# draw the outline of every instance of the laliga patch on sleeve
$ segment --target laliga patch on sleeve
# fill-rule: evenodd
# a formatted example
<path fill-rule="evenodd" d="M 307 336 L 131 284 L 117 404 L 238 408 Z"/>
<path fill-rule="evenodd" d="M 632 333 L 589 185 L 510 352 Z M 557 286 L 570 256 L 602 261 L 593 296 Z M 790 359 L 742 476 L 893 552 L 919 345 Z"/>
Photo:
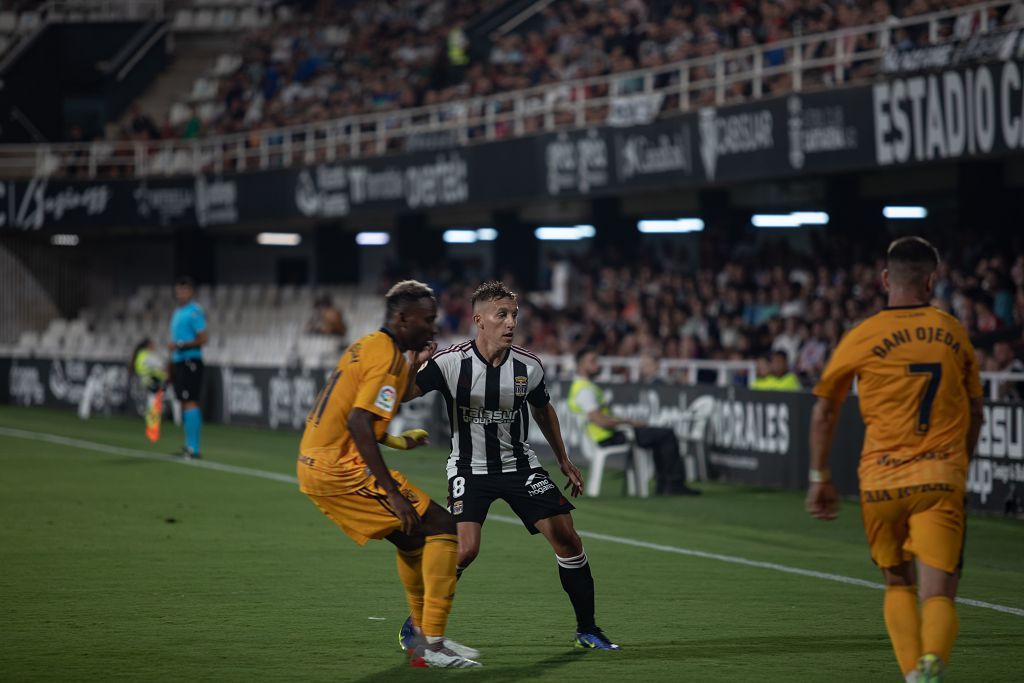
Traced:
<path fill-rule="evenodd" d="M 393 410 L 395 406 L 397 394 L 395 388 L 389 385 L 385 385 L 380 390 L 374 404 L 379 409 L 389 412 Z"/>

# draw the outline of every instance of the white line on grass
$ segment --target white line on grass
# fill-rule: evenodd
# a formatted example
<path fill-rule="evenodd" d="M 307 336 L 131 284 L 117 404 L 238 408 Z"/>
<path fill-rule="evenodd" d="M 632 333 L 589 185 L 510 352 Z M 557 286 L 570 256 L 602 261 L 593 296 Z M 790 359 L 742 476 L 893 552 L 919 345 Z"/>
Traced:
<path fill-rule="evenodd" d="M 64 445 L 97 452 L 141 459 L 167 462 L 293 484 L 298 482 L 294 476 L 252 468 L 229 465 L 205 460 L 187 460 L 165 455 L 56 435 L 4 427 L 0 427 L 0 435 Z M 793 567 L 776 563 L 753 560 L 741 557 L 654 543 L 622 537 L 581 530 L 577 532 L 582 537 L 651 550 L 751 567 L 875 589 L 885 589 L 883 584 L 841 575 Z M 957 603 L 1024 617 L 1024 609 L 959 597 Z M 505 523 L 520 524 L 519 518 L 490 514 L 488 518 Z"/>

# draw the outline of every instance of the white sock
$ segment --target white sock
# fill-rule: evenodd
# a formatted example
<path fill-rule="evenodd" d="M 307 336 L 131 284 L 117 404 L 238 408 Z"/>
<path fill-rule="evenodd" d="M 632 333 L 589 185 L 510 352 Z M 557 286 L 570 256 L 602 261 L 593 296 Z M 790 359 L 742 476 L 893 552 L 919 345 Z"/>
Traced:
<path fill-rule="evenodd" d="M 438 637 L 436 636 L 426 636 L 427 643 L 431 645 L 439 643 L 443 641 L 443 636 Z"/>

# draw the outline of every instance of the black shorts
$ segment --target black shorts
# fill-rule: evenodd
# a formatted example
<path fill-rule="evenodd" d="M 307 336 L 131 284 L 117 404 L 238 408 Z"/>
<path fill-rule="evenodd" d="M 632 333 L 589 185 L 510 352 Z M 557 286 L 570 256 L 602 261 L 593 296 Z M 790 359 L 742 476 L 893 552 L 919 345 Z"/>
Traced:
<path fill-rule="evenodd" d="M 497 499 L 505 500 L 531 534 L 537 534 L 536 521 L 571 512 L 575 508 L 563 495 L 544 469 L 537 468 L 530 470 L 497 474 L 458 474 L 448 480 L 448 509 L 456 522 L 476 522 L 482 524 L 485 520 L 491 503 Z"/>
<path fill-rule="evenodd" d="M 173 363 L 171 367 L 171 375 L 175 396 L 182 402 L 199 400 L 204 370 L 204 365 L 202 359 L 189 359 L 179 362 Z"/>

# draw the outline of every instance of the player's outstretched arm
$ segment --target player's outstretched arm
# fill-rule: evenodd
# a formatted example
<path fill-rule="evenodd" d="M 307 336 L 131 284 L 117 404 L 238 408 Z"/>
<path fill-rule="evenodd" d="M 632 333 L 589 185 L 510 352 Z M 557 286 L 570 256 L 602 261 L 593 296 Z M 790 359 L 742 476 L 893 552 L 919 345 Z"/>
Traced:
<path fill-rule="evenodd" d="M 414 535 L 419 528 L 420 518 L 410 503 L 401 493 L 386 464 L 380 451 L 374 435 L 373 424 L 377 417 L 368 411 L 358 408 L 353 408 L 346 423 L 360 455 L 378 484 L 386 493 L 390 506 L 402 524 L 402 531 L 407 535 Z"/>
<path fill-rule="evenodd" d="M 570 492 L 572 497 L 577 497 L 583 492 L 584 484 L 581 472 L 570 460 L 564 445 L 560 430 L 560 426 L 556 412 L 552 403 L 549 402 L 539 409 L 531 404 L 531 412 L 542 433 L 554 452 L 557 461 L 563 474 L 569 479 L 565 488 L 571 488 Z"/>
<path fill-rule="evenodd" d="M 837 494 L 828 467 L 831 445 L 841 403 L 828 398 L 820 397 L 816 403 L 812 412 L 810 432 L 810 461 L 809 486 L 806 501 L 806 509 L 813 517 L 823 520 L 832 520 L 836 518 L 839 506 Z"/>

